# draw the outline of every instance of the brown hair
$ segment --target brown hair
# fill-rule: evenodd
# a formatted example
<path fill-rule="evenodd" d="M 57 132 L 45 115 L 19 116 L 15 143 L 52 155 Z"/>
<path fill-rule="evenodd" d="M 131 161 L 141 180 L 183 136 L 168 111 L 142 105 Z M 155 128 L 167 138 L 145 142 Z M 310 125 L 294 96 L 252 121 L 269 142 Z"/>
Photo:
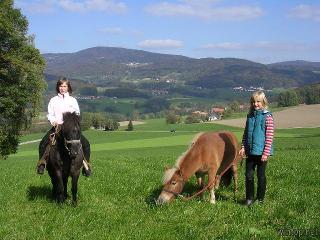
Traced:
<path fill-rule="evenodd" d="M 56 86 L 56 92 L 59 93 L 59 87 L 64 83 L 66 83 L 68 87 L 68 91 L 70 95 L 72 92 L 72 88 L 69 80 L 65 77 L 62 77 L 57 81 Z"/>

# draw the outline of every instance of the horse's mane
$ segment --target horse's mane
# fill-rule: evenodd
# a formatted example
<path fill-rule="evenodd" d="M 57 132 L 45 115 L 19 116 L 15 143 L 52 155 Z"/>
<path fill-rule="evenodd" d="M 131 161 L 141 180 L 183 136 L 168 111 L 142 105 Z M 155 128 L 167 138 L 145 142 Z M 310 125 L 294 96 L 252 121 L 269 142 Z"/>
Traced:
<path fill-rule="evenodd" d="M 76 112 L 65 112 L 67 113 L 63 113 L 63 121 L 65 126 L 68 127 L 76 125 L 79 125 L 80 124 L 79 119 L 79 114 L 78 116 Z"/>
<path fill-rule="evenodd" d="M 165 185 L 172 177 L 176 171 L 180 169 L 181 164 L 185 157 L 191 150 L 194 145 L 194 144 L 199 138 L 203 133 L 202 131 L 195 136 L 189 145 L 188 149 L 178 157 L 176 161 L 175 166 L 171 168 L 166 170 L 163 177 L 163 185 Z"/>

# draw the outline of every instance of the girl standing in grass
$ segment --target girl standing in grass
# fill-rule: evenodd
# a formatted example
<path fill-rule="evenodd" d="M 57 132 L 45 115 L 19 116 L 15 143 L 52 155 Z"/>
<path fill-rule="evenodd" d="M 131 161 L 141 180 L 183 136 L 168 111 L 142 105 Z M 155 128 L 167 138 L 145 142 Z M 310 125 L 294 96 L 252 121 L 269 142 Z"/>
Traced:
<path fill-rule="evenodd" d="M 265 173 L 268 159 L 273 153 L 274 122 L 273 116 L 268 110 L 268 101 L 263 91 L 257 91 L 252 94 L 250 101 L 250 108 L 247 119 L 242 141 L 242 146 L 239 153 L 242 157 L 247 156 L 246 163 L 245 179 L 246 193 L 246 205 L 251 206 L 254 201 L 254 175 L 255 169 L 257 166 L 257 199 L 261 204 L 264 200 L 266 189 L 266 177 Z"/>

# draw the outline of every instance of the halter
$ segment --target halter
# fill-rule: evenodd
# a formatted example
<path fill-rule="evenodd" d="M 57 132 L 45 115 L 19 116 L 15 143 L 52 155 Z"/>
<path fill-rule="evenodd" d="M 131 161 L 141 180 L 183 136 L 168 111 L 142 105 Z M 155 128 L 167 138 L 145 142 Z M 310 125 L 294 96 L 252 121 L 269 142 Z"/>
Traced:
<path fill-rule="evenodd" d="M 162 190 L 162 191 L 173 194 L 176 197 L 182 198 L 183 200 L 187 201 L 199 195 L 203 192 L 207 190 L 215 181 L 215 179 L 212 180 L 214 181 L 212 181 L 205 187 L 194 194 L 192 196 L 186 197 L 179 193 L 175 192 L 165 189 Z M 182 182 L 185 182 L 183 179 Z"/>
<path fill-rule="evenodd" d="M 162 191 L 173 194 L 175 197 L 186 198 L 181 194 L 170 190 L 164 189 L 162 190 Z M 180 182 L 184 183 L 187 181 L 181 180 L 177 180 Z"/>
<path fill-rule="evenodd" d="M 71 153 L 71 151 L 68 147 L 67 144 L 79 144 L 79 151 L 81 147 L 82 148 L 81 142 L 80 139 L 76 140 L 67 140 L 64 136 L 64 145 L 69 154 Z"/>
<path fill-rule="evenodd" d="M 176 197 L 185 198 L 182 194 L 175 192 L 169 190 L 163 189 L 164 192 L 170 193 L 174 195 Z"/>

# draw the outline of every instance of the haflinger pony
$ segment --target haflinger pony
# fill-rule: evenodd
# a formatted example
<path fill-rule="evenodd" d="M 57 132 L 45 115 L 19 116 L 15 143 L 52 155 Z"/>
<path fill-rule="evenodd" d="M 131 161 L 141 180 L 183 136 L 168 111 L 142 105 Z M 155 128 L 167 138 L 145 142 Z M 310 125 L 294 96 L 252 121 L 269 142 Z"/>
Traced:
<path fill-rule="evenodd" d="M 218 188 L 220 183 L 220 179 L 222 179 L 223 183 L 230 184 L 232 172 L 233 173 L 234 185 L 234 195 L 237 190 L 237 161 L 239 160 L 238 149 L 238 144 L 236 136 L 232 133 L 227 131 L 222 131 L 220 132 L 213 132 L 201 133 L 196 136 L 188 150 L 177 159 L 176 165 L 172 168 L 166 170 L 163 179 L 163 189 L 156 201 L 157 204 L 162 204 L 171 202 L 175 197 L 179 196 L 182 191 L 185 184 L 192 175 L 195 174 L 199 185 L 203 190 L 209 189 L 210 193 L 210 203 L 215 204 L 216 200 L 215 199 L 214 189 Z M 208 175 L 208 184 L 205 188 L 204 186 L 202 177 L 207 173 Z"/>
<path fill-rule="evenodd" d="M 56 128 L 54 139 L 50 141 L 51 146 L 48 159 L 47 165 L 47 169 L 50 176 L 53 188 L 52 189 L 53 198 L 57 200 L 58 203 L 63 203 L 67 196 L 67 185 L 69 175 L 72 179 L 72 197 L 73 203 L 77 203 L 77 186 L 81 168 L 84 157 L 82 147 L 80 140 L 81 137 L 80 120 L 79 116 L 75 112 L 71 113 L 68 112 L 63 114 L 63 124 L 58 126 L 58 129 Z"/>

